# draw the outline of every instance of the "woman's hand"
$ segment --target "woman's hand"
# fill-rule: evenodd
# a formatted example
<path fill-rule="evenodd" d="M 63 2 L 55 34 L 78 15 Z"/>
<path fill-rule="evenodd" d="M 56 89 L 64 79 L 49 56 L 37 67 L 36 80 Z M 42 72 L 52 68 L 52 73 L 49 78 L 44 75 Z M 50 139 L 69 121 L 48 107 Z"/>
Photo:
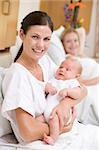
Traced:
<path fill-rule="evenodd" d="M 53 110 L 51 114 L 51 118 L 53 118 L 55 114 L 57 114 L 59 119 L 60 132 L 64 127 L 64 126 L 68 121 L 70 117 L 70 110 L 71 108 L 67 102 L 67 100 L 65 100 L 66 98 L 65 99 L 60 101 L 60 102 Z"/>
<path fill-rule="evenodd" d="M 38 115 L 40 116 L 36 117 L 36 120 L 41 121 L 39 122 L 45 123 L 46 122 L 45 119 L 44 115 Z"/>
<path fill-rule="evenodd" d="M 79 82 L 85 84 L 86 80 L 84 80 L 81 76 L 77 78 Z"/>
<path fill-rule="evenodd" d="M 72 109 L 72 117 L 70 122 L 68 123 L 70 124 L 65 125 L 61 131 L 60 130 L 60 135 L 62 133 L 69 132 L 72 128 L 74 121 L 76 117 L 76 112 L 74 106 Z"/>

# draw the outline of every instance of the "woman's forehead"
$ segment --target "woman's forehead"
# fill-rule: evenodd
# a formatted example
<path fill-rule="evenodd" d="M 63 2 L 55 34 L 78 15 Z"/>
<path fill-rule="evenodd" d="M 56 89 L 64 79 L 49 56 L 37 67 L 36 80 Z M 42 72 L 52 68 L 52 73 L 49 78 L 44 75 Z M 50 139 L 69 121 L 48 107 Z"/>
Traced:
<path fill-rule="evenodd" d="M 64 38 L 78 38 L 78 35 L 74 32 L 69 32 L 71 33 L 67 33 Z"/>
<path fill-rule="evenodd" d="M 51 35 L 52 32 L 48 25 L 33 25 L 35 26 L 31 26 L 28 31 L 29 33 L 36 34 L 40 34 Z"/>

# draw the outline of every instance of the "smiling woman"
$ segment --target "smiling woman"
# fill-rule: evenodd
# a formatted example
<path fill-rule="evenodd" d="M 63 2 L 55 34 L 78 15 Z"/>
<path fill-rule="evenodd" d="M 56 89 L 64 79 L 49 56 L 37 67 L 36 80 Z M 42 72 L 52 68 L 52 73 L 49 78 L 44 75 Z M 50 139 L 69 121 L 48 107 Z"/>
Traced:
<path fill-rule="evenodd" d="M 53 30 L 53 24 L 51 18 L 44 12 L 38 11 L 34 11 L 36 12 L 32 12 L 26 16 L 23 20 L 21 24 L 21 27 L 19 35 L 22 40 L 22 45 L 17 56 L 15 60 L 15 63 L 12 64 L 7 72 L 3 81 L 3 87 L 4 101 L 2 109 L 3 114 L 7 119 L 8 117 L 11 124 L 11 125 L 16 136 L 19 142 L 28 141 L 33 141 L 39 139 L 43 139 L 44 135 L 44 133 L 48 135 L 49 131 L 48 125 L 45 120 L 43 115 L 42 115 L 46 106 L 45 93 L 44 95 L 45 87 L 45 83 L 53 76 L 55 71 L 57 67 L 56 66 L 51 60 L 48 56 L 44 56 L 48 49 L 50 42 L 51 35 Z M 54 113 L 58 115 L 60 121 L 60 125 L 61 131 L 59 132 L 67 131 L 68 126 L 64 128 L 64 124 L 69 116 L 70 107 L 74 105 L 80 101 L 74 102 L 70 101 L 66 99 L 65 101 L 65 99 L 52 111 L 52 113 L 54 117 Z M 79 98 L 81 99 L 85 94 L 86 96 L 86 89 L 82 87 L 81 89 L 82 93 Z M 9 108 L 5 106 L 8 103 L 10 103 Z M 70 125 L 68 130 L 72 128 Z M 40 118 L 43 118 L 43 122 L 41 121 L 42 119 Z M 68 104 L 68 109 L 67 106 L 67 102 Z M 72 118 L 71 123 L 73 120 Z"/>

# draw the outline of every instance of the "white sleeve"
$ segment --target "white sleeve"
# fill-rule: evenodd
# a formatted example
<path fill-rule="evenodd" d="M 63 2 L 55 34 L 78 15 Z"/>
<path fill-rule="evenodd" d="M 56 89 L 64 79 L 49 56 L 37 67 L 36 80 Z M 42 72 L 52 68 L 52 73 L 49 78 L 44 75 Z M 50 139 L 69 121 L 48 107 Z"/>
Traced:
<path fill-rule="evenodd" d="M 10 111 L 20 107 L 21 108 L 26 111 L 32 115 L 34 115 L 34 108 L 32 108 L 33 106 L 33 94 L 31 89 L 31 85 L 29 83 L 28 79 L 26 78 L 27 76 L 22 72 L 23 73 L 15 72 L 11 72 L 11 73 L 9 72 L 5 77 L 3 81 L 3 85 L 2 90 L 3 88 L 4 99 L 2 107 L 2 112 L 3 116 L 5 116 L 9 121 L 9 117 L 8 119 L 10 113 L 12 112 Z"/>
<path fill-rule="evenodd" d="M 69 83 L 69 88 L 81 87 L 81 86 L 77 79 L 71 79 Z"/>

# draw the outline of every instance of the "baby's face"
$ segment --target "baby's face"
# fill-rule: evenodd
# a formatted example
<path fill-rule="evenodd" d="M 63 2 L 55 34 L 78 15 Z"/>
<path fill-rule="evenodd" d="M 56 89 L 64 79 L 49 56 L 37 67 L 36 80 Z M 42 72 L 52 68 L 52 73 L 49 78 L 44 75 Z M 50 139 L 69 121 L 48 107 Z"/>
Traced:
<path fill-rule="evenodd" d="M 78 55 L 78 52 L 80 48 L 80 43 L 79 42 L 78 35 L 76 33 L 72 32 L 70 33 L 69 33 L 66 35 L 65 36 L 63 42 L 64 48 L 67 54 L 70 54 L 76 56 Z"/>
<path fill-rule="evenodd" d="M 70 60 L 65 60 L 60 66 L 57 70 L 56 73 L 56 77 L 55 75 L 56 79 L 60 80 L 64 80 L 76 78 L 77 76 L 78 71 L 75 65 L 75 62 L 74 62 Z"/>

